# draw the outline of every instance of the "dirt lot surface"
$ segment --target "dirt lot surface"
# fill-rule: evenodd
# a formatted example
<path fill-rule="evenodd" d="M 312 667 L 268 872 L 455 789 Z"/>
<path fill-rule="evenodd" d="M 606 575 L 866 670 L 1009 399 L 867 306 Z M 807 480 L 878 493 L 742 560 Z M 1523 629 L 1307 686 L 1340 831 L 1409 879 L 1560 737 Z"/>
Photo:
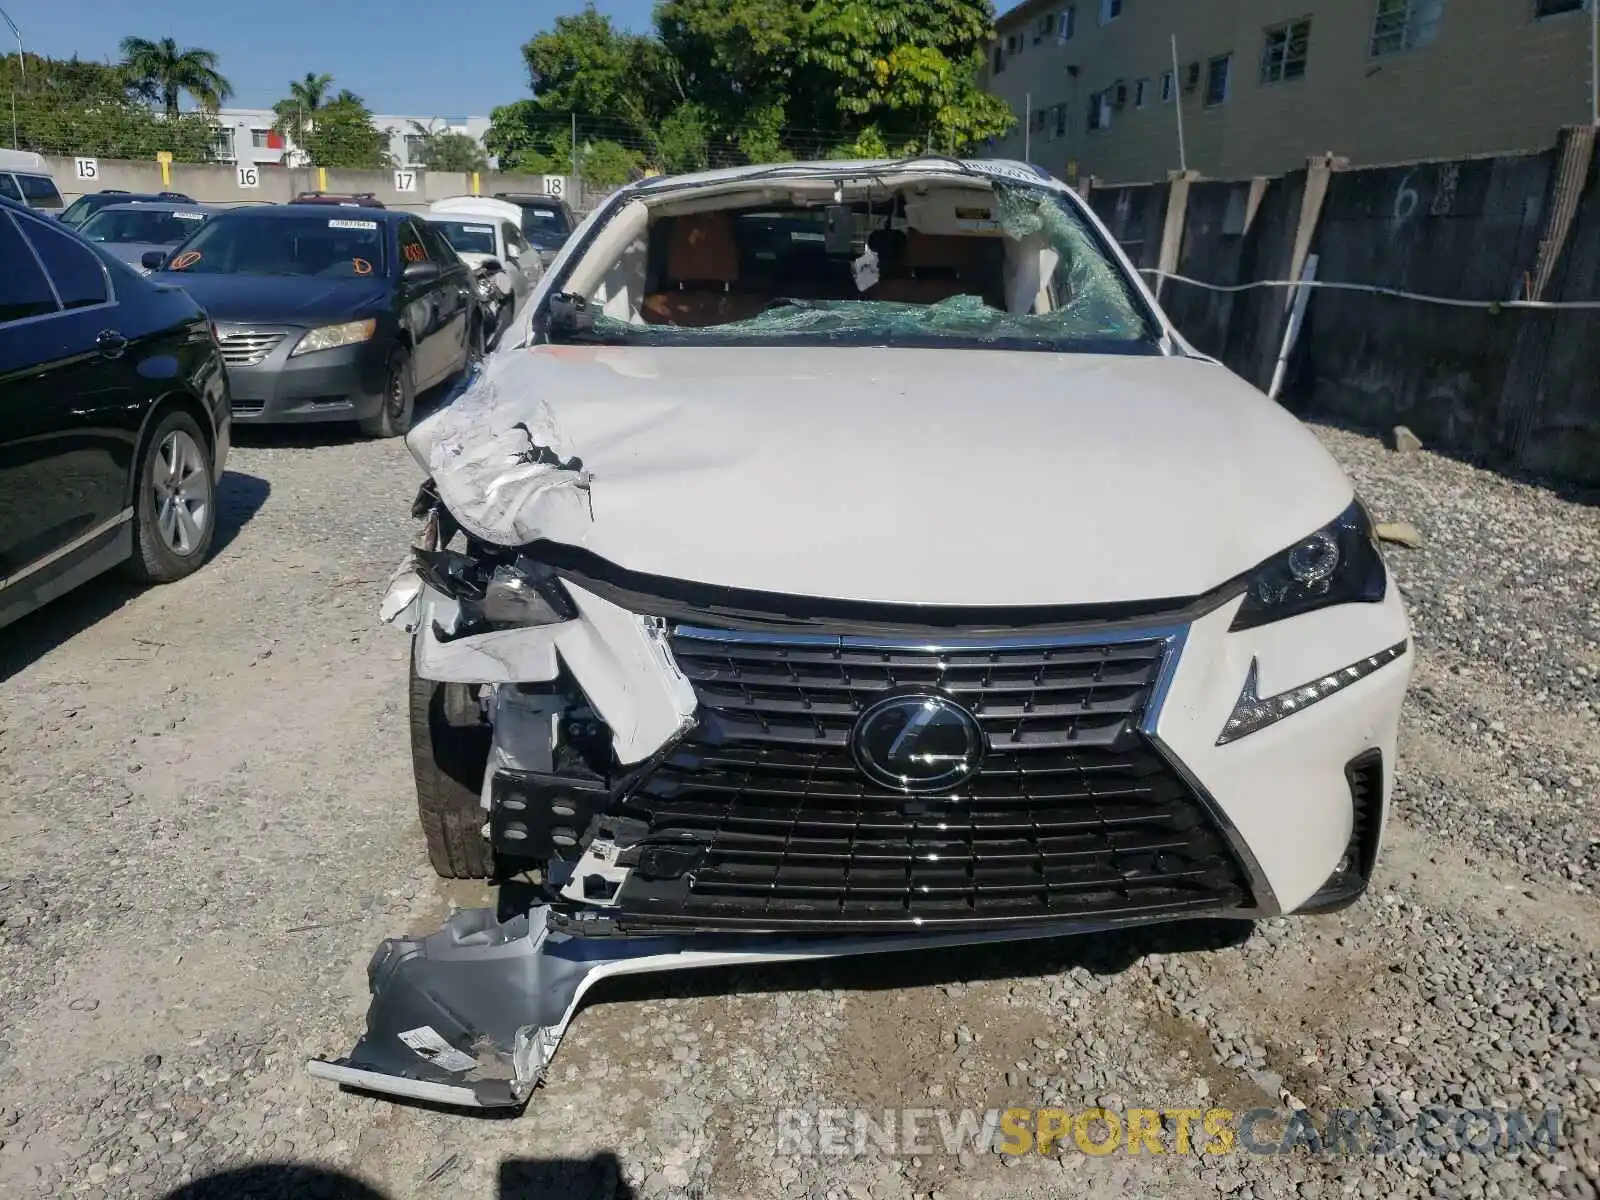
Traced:
<path fill-rule="evenodd" d="M 1321 429 L 1380 517 L 1412 520 L 1428 544 L 1390 555 L 1414 611 L 1419 650 L 1388 856 L 1369 898 L 1344 914 L 1266 923 L 1253 931 L 1211 926 L 954 955 L 659 979 L 596 992 L 524 1115 L 492 1120 L 346 1094 L 305 1077 L 303 1059 L 346 1050 L 362 1028 L 367 957 L 384 934 L 429 929 L 475 889 L 441 887 L 427 870 L 413 808 L 404 715 L 406 639 L 375 620 L 384 580 L 406 545 L 417 472 L 400 446 L 329 437 L 258 438 L 232 455 L 216 561 L 184 584 L 137 594 L 102 581 L 0 635 L 0 1196 L 163 1197 L 187 1182 L 256 1165 L 199 1196 L 369 1195 L 292 1165 L 335 1169 L 389 1197 L 996 1197 L 1595 1196 L 1600 1166 L 1600 508 L 1431 455 L 1393 455 L 1368 437 Z M 1257 1141 L 1277 1143 L 1288 1108 L 1304 1103 L 1315 1116 L 1337 1107 L 1384 1108 L 1409 1121 L 1425 1108 L 1559 1111 L 1559 1144 L 1545 1150 L 1436 1153 L 1408 1141 L 1389 1153 L 1205 1153 L 1085 1155 L 1075 1143 L 1019 1158 L 939 1142 L 914 1153 L 807 1154 L 781 1110 L 986 1110 L 1020 1106 L 1275 1109 Z"/>

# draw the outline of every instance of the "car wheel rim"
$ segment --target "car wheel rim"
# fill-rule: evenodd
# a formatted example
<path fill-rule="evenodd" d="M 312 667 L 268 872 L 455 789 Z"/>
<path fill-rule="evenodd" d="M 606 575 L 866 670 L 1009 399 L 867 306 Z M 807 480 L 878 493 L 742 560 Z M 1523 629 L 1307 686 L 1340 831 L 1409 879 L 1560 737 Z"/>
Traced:
<path fill-rule="evenodd" d="M 386 403 L 389 416 L 396 420 L 403 419 L 405 412 L 406 402 L 403 369 L 399 364 L 395 364 L 391 369 L 388 385 Z"/>
<path fill-rule="evenodd" d="M 192 436 L 186 432 L 179 430 L 168 434 L 158 447 L 152 482 L 159 532 L 167 548 L 181 557 L 188 557 L 200 547 L 211 519 L 211 481 L 204 455 Z"/>

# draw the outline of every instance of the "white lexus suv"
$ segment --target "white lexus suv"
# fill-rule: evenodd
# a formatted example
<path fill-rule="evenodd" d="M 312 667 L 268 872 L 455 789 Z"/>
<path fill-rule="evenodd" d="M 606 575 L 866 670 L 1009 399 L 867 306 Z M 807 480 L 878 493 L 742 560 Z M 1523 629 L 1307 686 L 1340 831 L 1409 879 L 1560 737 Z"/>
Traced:
<path fill-rule="evenodd" d="M 428 848 L 441 875 L 489 875 L 496 857 L 542 869 L 553 902 L 604 911 L 623 929 L 881 930 L 1291 912 L 1353 900 L 1370 875 L 1381 837 L 1410 658 L 1405 610 L 1350 481 L 1307 429 L 1251 386 L 1183 343 L 1088 208 L 1066 187 L 1017 163 L 923 161 L 797 164 L 644 181 L 617 194 L 572 238 L 519 337 L 462 397 L 410 436 L 432 479 L 418 508 L 429 524 L 391 603 L 415 630 L 417 773 Z"/>
<path fill-rule="evenodd" d="M 1297 420 L 1177 335 L 1101 224 L 1070 189 L 1023 164 L 929 159 L 756 167 L 633 183 L 593 212 L 552 266 L 521 323 L 464 394 L 409 435 L 429 475 L 415 509 L 424 526 L 386 601 L 385 616 L 413 633 L 413 734 L 421 819 L 433 864 L 442 876 L 532 875 L 540 928 L 608 940 L 819 934 L 932 942 L 1088 930 L 1205 914 L 1252 917 L 1339 908 L 1363 892 L 1379 852 L 1411 659 L 1407 617 L 1363 506 L 1335 461 Z"/>

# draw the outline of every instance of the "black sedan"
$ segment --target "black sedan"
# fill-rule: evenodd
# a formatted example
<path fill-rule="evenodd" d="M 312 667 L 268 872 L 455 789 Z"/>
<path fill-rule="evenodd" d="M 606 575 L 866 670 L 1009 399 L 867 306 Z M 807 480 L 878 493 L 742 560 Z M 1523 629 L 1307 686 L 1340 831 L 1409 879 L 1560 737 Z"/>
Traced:
<path fill-rule="evenodd" d="M 484 335 L 472 272 L 435 229 L 404 211 L 294 204 L 223 211 L 170 252 L 150 252 L 143 261 L 155 280 L 182 285 L 215 322 L 229 375 L 235 420 L 252 423 L 357 420 L 368 435 L 389 437 L 407 432 L 417 394 L 462 372 L 481 349 Z"/>
<path fill-rule="evenodd" d="M 205 560 L 215 531 L 215 492 L 229 448 L 230 418 L 226 371 L 206 314 L 180 288 L 156 285 L 49 219 L 0 198 L 0 625 L 8 622 L 110 568 L 121 565 L 139 582 L 163 584 L 187 576 Z"/>

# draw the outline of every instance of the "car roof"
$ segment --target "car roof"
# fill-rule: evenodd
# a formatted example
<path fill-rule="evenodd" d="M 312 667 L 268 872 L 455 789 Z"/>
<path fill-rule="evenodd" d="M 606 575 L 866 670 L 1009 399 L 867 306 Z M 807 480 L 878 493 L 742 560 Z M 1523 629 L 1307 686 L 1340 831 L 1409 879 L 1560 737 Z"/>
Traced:
<path fill-rule="evenodd" d="M 115 190 L 103 190 L 96 192 L 83 194 L 79 199 L 106 200 L 116 204 L 146 203 L 196 203 L 180 195 L 159 193 L 131 192 Z"/>
<path fill-rule="evenodd" d="M 443 218 L 469 216 L 490 217 L 518 224 L 522 217 L 521 207 L 506 200 L 479 196 L 458 196 L 435 201 L 423 215 L 432 218 Z"/>
<path fill-rule="evenodd" d="M 987 181 L 1006 180 L 1067 191 L 1066 185 L 1034 165 L 1017 160 L 997 159 L 960 159 L 930 155 L 903 159 L 819 160 L 723 168 L 688 174 L 649 177 L 626 185 L 622 190 L 632 194 L 751 179 L 834 179 L 883 173 L 932 174 L 965 174 L 983 178 Z"/>
<path fill-rule="evenodd" d="M 351 205 L 343 214 L 335 210 L 342 207 L 325 203 L 285 203 L 242 206 L 217 210 L 213 215 L 222 216 L 237 213 L 247 213 L 272 219 L 290 219 L 313 220 L 347 219 L 387 223 L 395 223 L 415 215 L 403 210 L 371 208 Z"/>
<path fill-rule="evenodd" d="M 125 211 L 157 211 L 168 210 L 172 211 L 201 212 L 211 216 L 228 209 L 195 202 L 163 198 L 159 200 L 152 200 L 119 202 L 102 206 L 99 213 Z"/>
<path fill-rule="evenodd" d="M 524 192 L 496 192 L 492 198 L 519 205 L 528 205 L 539 204 L 559 208 L 568 208 L 566 201 L 561 197 L 538 193 Z"/>

